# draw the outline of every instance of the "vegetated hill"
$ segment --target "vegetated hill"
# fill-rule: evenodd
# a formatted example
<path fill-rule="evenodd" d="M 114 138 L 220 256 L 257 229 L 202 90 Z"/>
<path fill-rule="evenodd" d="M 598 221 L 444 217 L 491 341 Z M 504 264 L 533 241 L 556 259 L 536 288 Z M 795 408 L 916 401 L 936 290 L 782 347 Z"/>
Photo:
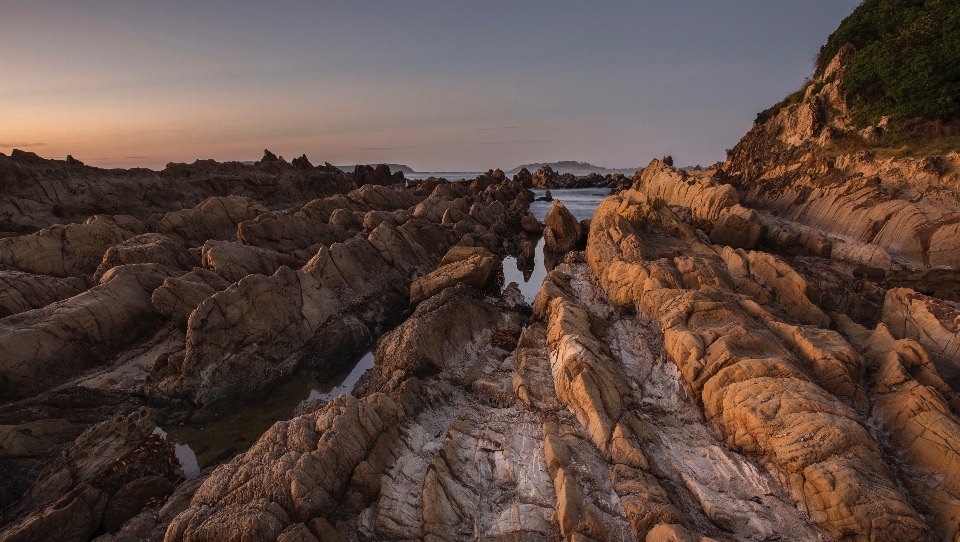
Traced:
<path fill-rule="evenodd" d="M 601 174 L 608 174 L 621 173 L 627 175 L 631 175 L 641 168 L 640 167 L 619 169 L 607 168 L 591 164 L 586 162 L 572 161 L 561 161 L 557 162 L 524 164 L 506 172 L 507 175 L 514 175 L 524 168 L 531 172 L 533 172 L 544 166 L 549 166 L 555 171 L 560 174 L 569 173 L 576 175 L 585 175 L 593 172 Z"/>
<path fill-rule="evenodd" d="M 947 153 L 960 147 L 960 5 L 954 0 L 865 0 L 831 35 L 816 57 L 814 77 L 782 101 L 758 114 L 755 123 L 762 124 L 771 119 L 783 108 L 800 103 L 812 88 L 814 96 L 837 76 L 827 71 L 831 61 L 847 47 L 849 54 L 843 56 L 844 83 L 840 89 L 846 115 L 846 127 L 862 130 L 882 122 L 883 130 L 864 141 L 855 138 L 834 142 L 834 151 L 877 150 L 886 154 L 918 156 Z M 834 117 L 838 111 L 826 111 Z"/>
<path fill-rule="evenodd" d="M 717 177 L 738 189 L 740 202 L 791 223 L 813 228 L 826 235 L 866 244 L 854 260 L 867 267 L 917 269 L 942 267 L 960 268 L 960 157 L 955 118 L 924 117 L 904 118 L 893 102 L 870 101 L 849 91 L 865 52 L 893 32 L 908 36 L 915 23 L 927 20 L 939 2 L 866 1 L 838 28 L 822 52 L 814 76 L 799 92 L 759 115 L 754 126 L 729 153 Z M 869 20 L 877 26 L 875 40 L 859 39 L 863 50 L 845 42 L 821 69 L 837 35 L 847 35 L 852 20 L 862 29 L 853 36 L 868 36 Z M 862 127 L 858 122 L 858 107 L 884 113 L 880 120 Z M 905 77 L 918 66 L 901 65 L 880 82 Z"/>
<path fill-rule="evenodd" d="M 823 47 L 817 58 L 817 75 L 822 75 L 830 61 L 846 42 L 858 49 L 849 60 L 846 85 L 851 101 L 852 119 L 860 127 L 878 122 L 882 116 L 889 115 L 895 119 L 922 118 L 949 120 L 960 116 L 960 4 L 954 0 L 867 0 L 845 19 Z"/>

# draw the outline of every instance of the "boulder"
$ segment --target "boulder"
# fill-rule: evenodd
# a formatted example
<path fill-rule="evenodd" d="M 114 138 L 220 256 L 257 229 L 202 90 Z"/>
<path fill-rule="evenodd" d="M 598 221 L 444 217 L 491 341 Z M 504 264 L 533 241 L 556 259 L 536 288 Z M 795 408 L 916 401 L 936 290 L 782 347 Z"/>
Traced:
<path fill-rule="evenodd" d="M 544 229 L 545 249 L 556 254 L 561 254 L 572 250 L 580 240 L 582 233 L 580 224 L 560 201 L 555 201 L 546 215 L 544 222 Z"/>
<path fill-rule="evenodd" d="M 559 187 L 560 177 L 549 165 L 544 165 L 535 172 L 532 176 L 531 183 L 533 188 L 544 189 L 553 189 Z"/>
<path fill-rule="evenodd" d="M 245 245 L 253 246 L 285 253 L 293 253 L 319 245 L 327 246 L 336 242 L 342 242 L 349 238 L 350 234 L 340 226 L 328 224 L 325 219 L 314 217 L 301 210 L 290 214 L 265 213 L 252 220 L 242 222 L 238 225 L 237 241 Z"/>
<path fill-rule="evenodd" d="M 272 250 L 240 244 L 235 242 L 210 240 L 204 243 L 201 249 L 203 267 L 218 274 L 229 282 L 237 282 L 247 275 L 254 274 L 271 275 L 282 266 L 297 267 L 303 263 L 295 257 L 280 253 Z"/>
<path fill-rule="evenodd" d="M 456 246 L 449 249 L 440 262 L 441 267 L 451 263 L 462 261 L 468 259 L 472 256 L 494 256 L 491 252 L 483 247 Z"/>
<path fill-rule="evenodd" d="M 689 208 L 694 219 L 714 224 L 726 210 L 738 204 L 740 200 L 737 190 L 729 184 L 722 184 L 716 179 L 707 175 L 694 175 L 684 170 L 677 169 L 665 161 L 653 160 L 643 171 L 632 188 L 653 197 L 661 199 L 669 204 Z"/>
<path fill-rule="evenodd" d="M 178 277 L 167 277 L 160 286 L 155 289 L 151 295 L 151 301 L 158 312 L 176 322 L 181 326 L 185 326 L 191 313 L 207 298 L 229 287 L 230 283 L 215 273 L 202 268 L 194 268 L 191 272 Z"/>
<path fill-rule="evenodd" d="M 236 196 L 210 197 L 194 208 L 171 212 L 157 218 L 155 223 L 151 218 L 151 225 L 154 230 L 182 243 L 189 247 L 199 247 L 209 240 L 237 241 L 237 228 L 239 223 L 254 219 L 261 214 L 268 212 L 266 208 L 250 198 Z"/>
<path fill-rule="evenodd" d="M 92 275 L 102 260 L 107 249 L 145 231 L 143 223 L 131 217 L 110 217 L 94 216 L 82 224 L 54 225 L 29 235 L 0 239 L 0 265 L 30 273 L 63 277 L 82 277 Z"/>
<path fill-rule="evenodd" d="M 147 233 L 138 235 L 108 249 L 94 275 L 94 279 L 99 281 L 107 271 L 119 265 L 153 263 L 173 269 L 189 270 L 200 264 L 200 259 L 195 253 L 188 250 L 181 244 L 163 235 L 154 233 Z"/>
<path fill-rule="evenodd" d="M 926 349 L 939 372 L 953 389 L 960 389 L 960 305 L 921 294 L 906 288 L 894 288 L 887 291 L 883 306 L 882 321 L 889 329 L 893 336 L 899 339 L 911 339 L 916 341 Z"/>
<path fill-rule="evenodd" d="M 524 231 L 528 233 L 536 235 L 540 235 L 542 232 L 541 224 L 532 213 L 526 213 L 521 220 L 521 225 Z"/>
<path fill-rule="evenodd" d="M 523 167 L 513 178 L 514 181 L 519 182 L 522 188 L 527 189 L 533 188 L 533 179 L 531 174 L 527 168 Z"/>
<path fill-rule="evenodd" d="M 455 360 L 461 358 L 463 346 L 485 329 L 496 328 L 502 316 L 495 307 L 472 297 L 464 286 L 457 286 L 447 289 L 419 304 L 409 319 L 378 341 L 375 358 L 382 361 L 376 365 L 371 375 L 368 390 L 388 392 L 395 386 L 411 377 L 423 378 L 446 370 L 455 372 Z"/>
<path fill-rule="evenodd" d="M 244 525 L 244 535 L 256 539 L 275 539 L 293 523 L 330 515 L 347 492 L 353 472 L 363 463 L 378 464 L 391 440 L 396 438 L 399 425 L 407 415 L 403 405 L 382 394 L 375 393 L 361 399 L 343 394 L 313 413 L 274 424 L 251 449 L 216 469 L 195 493 L 190 506 L 173 519 L 166 533 L 166 540 L 186 540 L 198 538 L 200 533 L 213 539 L 228 539 L 236 533 L 237 525 Z"/>
<path fill-rule="evenodd" d="M 487 252 L 485 256 L 483 253 L 475 254 L 465 259 L 443 265 L 436 270 L 413 281 L 410 287 L 410 305 L 414 306 L 447 288 L 460 284 L 480 289 L 484 288 L 490 281 L 496 277 L 502 268 L 502 264 L 498 258 Z"/>
<path fill-rule="evenodd" d="M 820 300 L 820 293 L 785 262 L 779 258 L 764 252 L 750 251 L 747 255 L 750 276 L 758 283 L 770 290 L 773 302 L 798 322 L 825 328 L 829 327 L 830 320 L 817 305 Z"/>

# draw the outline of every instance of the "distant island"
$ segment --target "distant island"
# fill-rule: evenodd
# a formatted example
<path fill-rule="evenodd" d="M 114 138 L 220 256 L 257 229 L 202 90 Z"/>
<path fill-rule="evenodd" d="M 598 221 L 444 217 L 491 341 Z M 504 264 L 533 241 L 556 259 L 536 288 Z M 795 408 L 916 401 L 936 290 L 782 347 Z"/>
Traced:
<path fill-rule="evenodd" d="M 584 175 L 594 172 L 600 174 L 611 174 L 620 173 L 626 175 L 633 175 L 637 170 L 642 169 L 640 166 L 632 168 L 616 169 L 606 168 L 585 162 L 571 161 L 560 161 L 558 162 L 525 164 L 505 172 L 508 175 L 516 175 L 523 167 L 532 173 L 544 166 L 549 166 L 555 171 L 560 174 L 569 173 L 576 175 Z"/>

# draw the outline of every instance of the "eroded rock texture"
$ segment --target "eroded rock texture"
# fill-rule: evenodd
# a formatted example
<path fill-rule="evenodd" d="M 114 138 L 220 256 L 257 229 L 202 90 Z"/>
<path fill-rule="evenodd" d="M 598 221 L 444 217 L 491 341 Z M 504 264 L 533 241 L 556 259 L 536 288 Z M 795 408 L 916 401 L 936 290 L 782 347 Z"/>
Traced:
<path fill-rule="evenodd" d="M 661 201 L 637 192 L 627 192 L 621 197 L 607 198 L 594 216 L 586 259 L 615 304 L 634 307 L 647 313 L 664 333 L 664 347 L 715 432 L 730 448 L 750 456 L 767 466 L 811 519 L 833 537 L 872 540 L 932 539 L 932 532 L 898 486 L 878 444 L 857 410 L 861 369 L 857 353 L 838 333 L 803 324 L 803 310 L 782 305 L 784 316 L 795 319 L 800 326 L 779 320 L 754 300 L 735 291 L 721 258 L 694 236 Z M 687 247 L 676 255 L 677 245 Z M 660 257 L 665 251 L 673 257 Z"/>

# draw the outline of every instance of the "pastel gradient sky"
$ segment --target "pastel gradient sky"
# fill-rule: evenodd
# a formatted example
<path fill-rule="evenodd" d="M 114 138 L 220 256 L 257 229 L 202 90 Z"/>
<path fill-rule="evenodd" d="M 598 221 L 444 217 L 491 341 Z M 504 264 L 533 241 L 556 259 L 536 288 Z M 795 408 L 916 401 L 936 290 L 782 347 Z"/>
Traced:
<path fill-rule="evenodd" d="M 682 166 L 719 161 L 750 127 L 755 114 L 798 88 L 812 71 L 812 58 L 832 30 L 860 2 L 847 0 L 506 1 L 413 0 L 333 2 L 84 1 L 54 2 L 0 0 L 0 153 L 19 147 L 53 159 L 70 154 L 93 166 L 162 168 L 168 161 L 191 162 L 196 159 L 256 160 L 265 147 L 289 159 L 306 153 L 313 163 L 404 163 L 419 171 L 474 171 L 538 161 L 581 160 L 608 167 L 635 167 L 668 153 Z"/>

